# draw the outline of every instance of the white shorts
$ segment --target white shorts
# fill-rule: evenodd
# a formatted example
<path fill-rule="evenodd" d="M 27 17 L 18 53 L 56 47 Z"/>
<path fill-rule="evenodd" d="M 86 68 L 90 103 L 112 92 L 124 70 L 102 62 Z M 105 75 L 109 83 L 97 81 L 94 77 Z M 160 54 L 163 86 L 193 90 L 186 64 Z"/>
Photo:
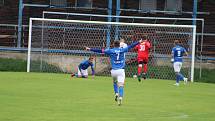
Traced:
<path fill-rule="evenodd" d="M 176 72 L 180 72 L 182 66 L 182 62 L 174 62 L 173 66 L 174 68 L 175 73 Z"/>
<path fill-rule="evenodd" d="M 87 69 L 85 70 L 81 69 L 80 71 L 78 67 L 78 76 L 81 76 L 81 71 L 83 75 L 84 76 L 88 76 L 88 70 Z"/>
<path fill-rule="evenodd" d="M 119 69 L 117 70 L 111 70 L 111 75 L 115 81 L 116 80 L 118 81 L 116 82 L 124 83 L 125 77 L 125 73 L 124 69 Z"/>

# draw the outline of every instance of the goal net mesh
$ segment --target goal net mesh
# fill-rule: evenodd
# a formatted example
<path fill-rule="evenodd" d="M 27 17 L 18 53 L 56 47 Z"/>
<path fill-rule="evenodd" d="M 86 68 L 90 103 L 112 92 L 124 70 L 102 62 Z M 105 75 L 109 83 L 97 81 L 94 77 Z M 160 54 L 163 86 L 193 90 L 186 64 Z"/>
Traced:
<path fill-rule="evenodd" d="M 193 28 L 179 25 L 161 25 L 157 24 L 117 23 L 100 22 L 86 21 L 60 20 L 60 21 L 52 19 L 40 19 L 38 20 L 32 20 L 31 33 L 30 39 L 31 43 L 30 48 L 30 71 L 33 72 L 68 73 L 73 73 L 77 72 L 77 68 L 81 61 L 88 59 L 89 56 L 95 56 L 95 62 L 94 60 L 96 75 L 110 75 L 110 71 L 111 67 L 109 58 L 103 54 L 99 54 L 83 50 L 85 46 L 92 48 L 111 48 L 113 41 L 117 38 L 124 38 L 126 42 L 129 46 L 133 42 L 140 40 L 143 36 L 147 35 L 150 42 L 152 46 L 149 58 L 147 78 L 168 79 L 175 79 L 175 75 L 171 61 L 171 51 L 174 46 L 174 40 L 180 40 L 182 46 L 186 48 L 190 55 L 191 55 L 193 39 Z M 137 74 L 137 52 L 133 49 L 126 54 L 126 76 L 131 77 Z M 191 56 L 184 59 L 183 67 L 181 71 L 185 76 L 190 78 L 191 66 Z M 89 75 L 91 72 L 90 67 L 89 70 Z"/>

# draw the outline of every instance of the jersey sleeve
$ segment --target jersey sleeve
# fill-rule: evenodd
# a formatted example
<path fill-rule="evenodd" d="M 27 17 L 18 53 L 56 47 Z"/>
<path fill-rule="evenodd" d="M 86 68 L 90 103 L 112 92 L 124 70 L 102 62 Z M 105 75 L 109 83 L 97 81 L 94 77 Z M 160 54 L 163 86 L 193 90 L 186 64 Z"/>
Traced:
<path fill-rule="evenodd" d="M 95 52 L 100 53 L 104 53 L 104 49 L 98 49 L 92 48 L 89 50 Z"/>
<path fill-rule="evenodd" d="M 139 44 L 135 46 L 134 49 L 137 50 L 138 50 Z"/>
<path fill-rule="evenodd" d="M 175 50 L 173 47 L 171 53 L 174 54 L 174 50 Z"/>
<path fill-rule="evenodd" d="M 105 54 L 110 55 L 111 54 L 111 50 L 109 49 L 105 49 L 104 52 Z"/>
<path fill-rule="evenodd" d="M 150 48 L 151 48 L 151 43 L 149 42 L 147 42 L 147 47 Z"/>

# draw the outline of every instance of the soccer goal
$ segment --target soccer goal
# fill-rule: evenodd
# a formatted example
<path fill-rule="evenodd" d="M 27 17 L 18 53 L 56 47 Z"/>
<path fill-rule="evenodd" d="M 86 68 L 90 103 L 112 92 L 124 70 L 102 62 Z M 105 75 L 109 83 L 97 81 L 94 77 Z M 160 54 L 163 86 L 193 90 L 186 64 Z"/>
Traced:
<path fill-rule="evenodd" d="M 172 63 L 170 62 L 171 58 L 171 50 L 174 45 L 174 40 L 180 40 L 182 45 L 188 50 L 190 56 L 185 58 L 182 73 L 193 81 L 194 73 L 195 42 L 196 32 L 196 27 L 192 25 L 179 25 L 157 24 L 130 23 L 112 22 L 87 21 L 75 20 L 49 19 L 39 18 L 31 18 L 29 25 L 29 32 L 28 55 L 27 72 L 37 71 L 42 72 L 49 72 L 68 73 L 76 71 L 76 68 L 81 61 L 82 60 L 87 58 L 92 55 L 96 55 L 95 63 L 96 73 L 98 75 L 110 75 L 109 71 L 110 67 L 110 63 L 108 57 L 105 55 L 88 52 L 84 50 L 84 46 L 95 48 L 110 48 L 111 44 L 114 40 L 116 31 L 118 31 L 120 38 L 124 38 L 128 45 L 133 42 L 142 38 L 142 36 L 147 35 L 153 47 L 152 47 L 149 64 L 148 75 L 147 73 L 148 78 L 167 79 L 174 79 L 175 75 L 173 71 Z M 137 73 L 136 52 L 133 50 L 126 54 L 126 75 L 131 77 Z"/>

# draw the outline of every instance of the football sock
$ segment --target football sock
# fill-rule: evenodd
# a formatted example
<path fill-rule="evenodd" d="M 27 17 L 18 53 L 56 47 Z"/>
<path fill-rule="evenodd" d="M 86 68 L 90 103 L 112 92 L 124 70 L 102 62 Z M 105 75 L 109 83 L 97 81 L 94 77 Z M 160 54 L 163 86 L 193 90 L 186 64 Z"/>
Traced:
<path fill-rule="evenodd" d="M 75 77 L 78 77 L 78 74 L 76 72 Z"/>
<path fill-rule="evenodd" d="M 176 77 L 176 83 L 179 83 L 181 77 L 180 74 L 177 74 Z"/>
<path fill-rule="evenodd" d="M 118 87 L 117 82 L 114 81 L 113 84 L 115 94 L 118 93 Z"/>
<path fill-rule="evenodd" d="M 147 73 L 147 68 L 148 70 L 147 65 L 147 64 L 144 64 L 144 73 Z"/>
<path fill-rule="evenodd" d="M 121 86 L 119 88 L 119 97 L 123 97 L 124 92 L 124 88 L 125 87 Z"/>
<path fill-rule="evenodd" d="M 179 72 L 180 80 L 184 80 L 184 76 L 180 73 Z"/>
<path fill-rule="evenodd" d="M 142 67 L 139 67 L 138 65 L 138 75 L 141 75 Z"/>

